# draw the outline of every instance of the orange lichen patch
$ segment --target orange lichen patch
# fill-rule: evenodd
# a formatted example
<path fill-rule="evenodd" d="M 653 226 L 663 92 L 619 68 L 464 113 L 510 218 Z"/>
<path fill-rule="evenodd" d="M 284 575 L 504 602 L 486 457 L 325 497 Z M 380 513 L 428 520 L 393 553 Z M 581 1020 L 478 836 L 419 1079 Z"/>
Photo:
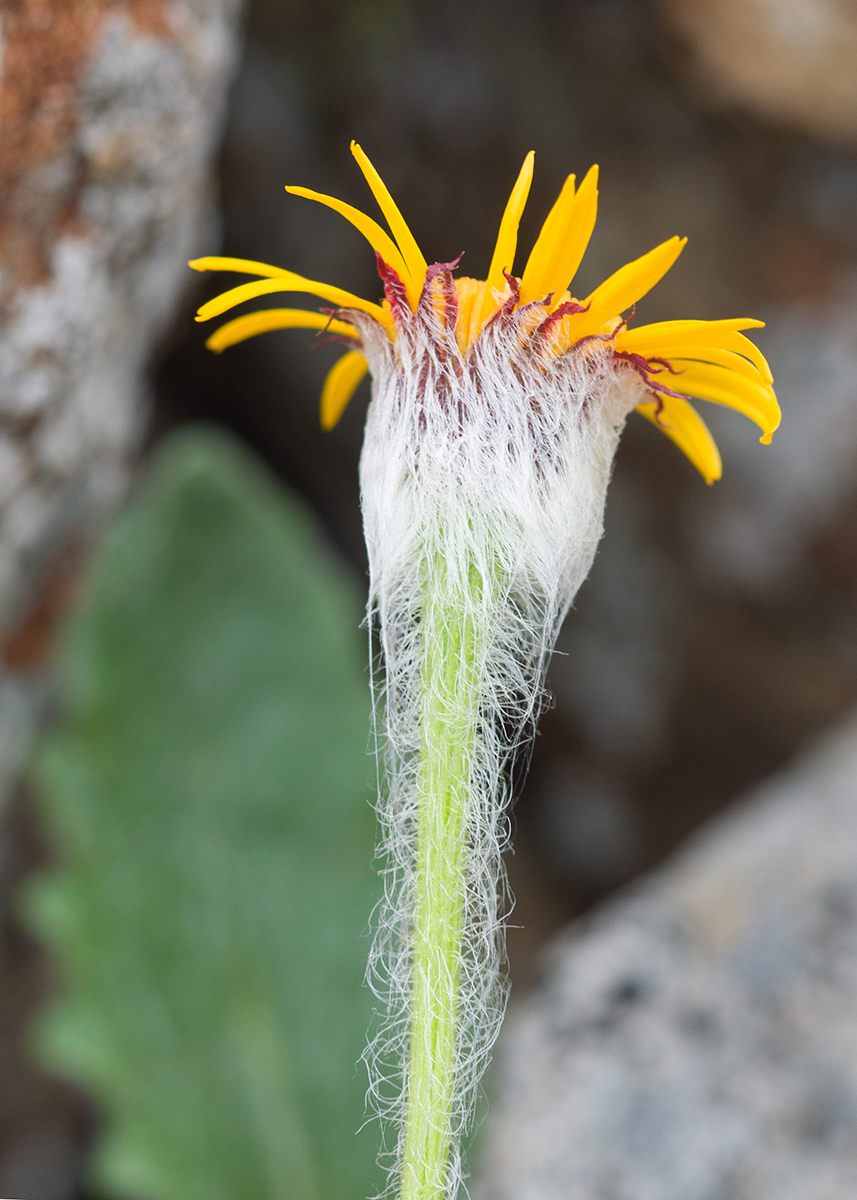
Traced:
<path fill-rule="evenodd" d="M 39 178 L 40 171 L 58 162 L 70 150 L 73 133 L 79 121 L 79 86 L 98 44 L 102 22 L 107 15 L 126 15 L 141 33 L 159 37 L 169 34 L 166 0 L 130 0 L 121 6 L 108 0 L 5 0 L 3 7 L 3 69 L 0 75 L 0 126 L 4 131 L 0 146 L 0 257 L 18 285 L 31 285 L 47 277 L 48 248 L 58 232 L 75 219 L 75 208 L 80 182 L 74 163 L 59 173 L 63 181 L 48 189 Z"/>
<path fill-rule="evenodd" d="M 142 35 L 158 38 L 167 38 L 173 36 L 174 32 L 173 26 L 168 19 L 168 6 L 166 0 L 126 0 L 126 6 L 125 10 L 137 31 Z"/>
<path fill-rule="evenodd" d="M 5 132 L 0 147 L 0 252 L 17 283 L 32 284 L 47 276 L 45 247 L 50 231 L 38 226 L 47 219 L 49 226 L 61 214 L 45 212 L 44 203 L 37 215 L 21 195 L 28 175 L 59 157 L 68 144 L 77 119 L 77 84 L 89 56 L 99 13 L 98 0 L 67 0 L 61 7 L 47 0 L 12 0 L 3 13 L 3 70 L 0 76 L 0 124 Z"/>
<path fill-rule="evenodd" d="M 79 540 L 65 549 L 20 619 L 6 635 L 0 647 L 0 660 L 7 670 L 18 672 L 38 671 L 48 664 L 58 628 L 66 617 L 77 594 L 89 547 Z"/>

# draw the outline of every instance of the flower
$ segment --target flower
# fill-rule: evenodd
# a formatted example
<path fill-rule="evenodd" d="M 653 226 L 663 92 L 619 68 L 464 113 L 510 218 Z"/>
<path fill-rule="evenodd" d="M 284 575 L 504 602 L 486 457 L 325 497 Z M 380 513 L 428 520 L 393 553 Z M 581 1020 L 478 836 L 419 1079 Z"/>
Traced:
<path fill-rule="evenodd" d="M 267 264 L 217 256 L 195 261 L 196 269 L 227 269 L 261 277 L 203 304 L 197 318 L 205 321 L 255 297 L 282 292 L 306 292 L 328 303 L 324 310 L 274 309 L 241 316 L 220 327 L 207 342 L 216 352 L 267 329 L 312 327 L 349 347 L 327 376 L 321 400 L 322 425 L 334 426 L 362 377 L 371 371 L 373 387 L 360 462 L 361 502 L 369 562 L 369 619 L 381 652 L 375 711 L 386 768 L 379 804 L 385 886 L 370 962 L 370 976 L 387 1018 L 367 1049 L 372 1098 L 397 1131 L 388 1194 L 398 1189 L 401 1200 L 452 1200 L 461 1181 L 461 1141 L 473 1121 L 476 1093 L 504 1012 L 502 853 L 508 843 L 511 784 L 518 753 L 531 736 L 543 697 L 543 677 L 561 622 L 591 565 L 602 530 L 607 488 L 619 436 L 630 411 L 639 410 L 680 447 L 710 483 L 722 472 L 718 451 L 689 396 L 734 407 L 756 421 L 766 442 L 780 421 L 767 363 L 741 331 L 757 321 L 675 321 L 632 328 L 633 305 L 672 267 L 685 242 L 675 237 L 621 269 L 581 302 L 568 291 L 595 225 L 597 171 L 565 182 L 519 278 L 512 274 L 519 222 L 532 179 L 533 155 L 528 155 L 507 204 L 486 280 L 453 277 L 457 262 L 428 265 L 388 191 L 360 147 L 351 146 L 391 231 L 349 205 L 302 188 L 288 189 L 332 207 L 358 228 L 374 248 L 385 297 L 379 304 Z"/>
<path fill-rule="evenodd" d="M 268 264 L 212 255 L 190 262 L 195 270 L 233 271 L 258 276 L 258 281 L 237 286 L 201 306 L 196 319 L 205 322 L 249 300 L 283 291 L 313 294 L 334 307 L 317 312 L 293 308 L 270 309 L 241 316 L 222 325 L 206 342 L 216 353 L 262 332 L 287 328 L 315 328 L 353 347 L 332 367 L 322 390 L 321 419 L 324 429 L 333 429 L 370 365 L 365 352 L 367 316 L 391 344 L 408 331 L 423 309 L 430 307 L 438 320 L 453 332 L 463 362 L 479 353 L 480 341 L 506 327 L 510 356 L 535 360 L 546 373 L 560 356 L 591 355 L 596 343 L 614 371 L 635 373 L 642 385 L 636 408 L 679 447 L 710 484 L 723 473 L 719 451 L 707 427 L 690 401 L 695 398 L 736 409 L 758 424 L 766 444 L 781 420 L 770 371 L 762 352 L 740 331 L 764 326 L 756 319 L 677 320 L 632 327 L 633 306 L 670 270 L 687 242 L 675 236 L 617 271 L 583 300 L 574 299 L 569 290 L 593 232 L 596 217 L 598 168 L 593 165 L 578 188 L 570 174 L 545 222 L 520 277 L 512 276 L 519 224 L 532 180 L 534 154 L 527 155 L 504 212 L 486 281 L 451 277 L 452 263 L 429 266 L 385 185 L 359 145 L 350 147 L 387 221 L 392 237 L 372 218 L 340 200 L 300 187 L 287 187 L 288 192 L 317 201 L 340 213 L 363 234 L 375 251 L 386 297 L 380 304 Z M 361 313 L 360 331 L 352 318 Z"/>

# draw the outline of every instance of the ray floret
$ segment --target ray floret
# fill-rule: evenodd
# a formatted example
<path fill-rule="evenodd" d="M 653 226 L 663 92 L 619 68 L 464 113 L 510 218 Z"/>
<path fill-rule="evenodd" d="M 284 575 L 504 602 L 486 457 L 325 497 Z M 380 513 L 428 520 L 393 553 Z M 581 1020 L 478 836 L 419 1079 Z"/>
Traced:
<path fill-rule="evenodd" d="M 505 278 L 512 270 L 516 250 L 519 224 L 529 194 L 534 168 L 534 151 L 526 156 L 504 211 L 481 300 L 477 323 L 481 326 L 497 307 L 495 293 L 505 289 Z"/>
<path fill-rule="evenodd" d="M 329 431 L 336 425 L 359 384 L 368 372 L 369 364 L 364 355 L 358 351 L 350 351 L 335 363 L 327 375 L 321 394 L 320 415 L 322 428 Z"/>
<path fill-rule="evenodd" d="M 573 299 L 568 291 L 588 245 L 596 220 L 598 169 L 592 166 L 578 187 L 569 175 L 543 225 L 519 279 L 510 285 L 520 220 L 529 194 L 535 160 L 532 151 L 526 158 L 505 207 L 486 280 L 455 280 L 457 308 L 455 335 L 459 352 L 465 356 L 476 349 L 491 319 L 509 304 L 510 287 L 518 289 L 509 313 L 528 305 L 544 307 L 542 321 L 532 322 L 531 341 L 548 360 L 580 352 L 592 339 L 603 340 L 617 354 L 617 364 L 630 355 L 647 361 L 666 360 L 671 371 L 636 372 L 647 384 L 649 395 L 635 407 L 646 418 L 657 412 L 656 425 L 681 449 L 709 482 L 716 477 L 710 456 L 702 469 L 699 448 L 712 440 L 700 417 L 692 438 L 678 435 L 663 417 L 663 404 L 673 394 L 733 408 L 758 424 L 767 443 L 780 421 L 770 368 L 758 348 L 742 331 L 763 326 L 756 319 L 676 320 L 629 328 L 621 318 L 671 269 L 687 241 L 675 236 L 618 270 L 581 302 Z M 352 205 L 305 187 L 287 186 L 288 193 L 318 201 L 343 216 L 365 237 L 385 268 L 386 301 L 380 304 L 267 263 L 214 255 L 195 260 L 189 265 L 200 271 L 230 271 L 257 276 L 257 282 L 240 285 L 202 305 L 196 318 L 204 322 L 248 301 L 281 291 L 309 293 L 341 310 L 337 317 L 287 308 L 242 316 L 219 328 L 206 344 L 218 352 L 258 334 L 284 328 L 311 328 L 359 341 L 360 333 L 346 318 L 349 310 L 369 316 L 394 340 L 401 322 L 395 315 L 397 284 L 409 312 L 416 315 L 427 279 L 427 262 L 383 180 L 361 147 L 353 142 L 351 150 L 391 231 Z M 355 388 L 340 387 L 336 405 L 324 404 L 324 428 L 333 428 Z M 354 366 L 330 373 L 339 386 L 354 377 Z M 682 428 L 692 428 L 684 408 L 676 403 L 668 407 L 684 414 Z"/>
<path fill-rule="evenodd" d="M 323 313 L 296 309 L 267 309 L 243 315 L 219 327 L 206 341 L 206 347 L 217 353 L 263 332 L 295 328 L 313 329 L 346 338 L 357 339 L 357 333 L 352 325 L 335 319 Z"/>
<path fill-rule="evenodd" d="M 411 307 L 415 309 L 426 275 L 427 263 L 407 224 L 378 173 L 362 149 L 356 142 L 351 142 L 351 151 L 369 185 L 397 243 L 405 263 L 409 279 L 407 286 Z"/>
<path fill-rule="evenodd" d="M 411 292 L 416 285 L 419 291 L 422 285 L 422 279 L 415 281 L 406 265 L 401 253 L 390 237 L 377 222 L 354 207 L 334 198 L 305 188 L 294 186 L 286 186 L 285 190 L 291 194 L 314 200 L 336 211 L 358 229 L 383 260 L 397 272 Z"/>
<path fill-rule="evenodd" d="M 365 300 L 339 288 L 310 280 L 289 272 L 284 272 L 279 275 L 238 286 L 208 301 L 199 308 L 195 319 L 199 322 L 205 322 L 246 301 L 278 292 L 299 292 L 308 293 L 335 304 L 338 308 L 359 310 L 371 316 L 384 327 L 392 326 L 392 316 L 379 305 Z"/>
<path fill-rule="evenodd" d="M 574 209 L 576 177 L 572 174 L 568 176 L 542 227 L 528 259 L 521 277 L 520 296 L 521 303 L 547 298 L 557 290 L 554 280 L 559 252 Z"/>

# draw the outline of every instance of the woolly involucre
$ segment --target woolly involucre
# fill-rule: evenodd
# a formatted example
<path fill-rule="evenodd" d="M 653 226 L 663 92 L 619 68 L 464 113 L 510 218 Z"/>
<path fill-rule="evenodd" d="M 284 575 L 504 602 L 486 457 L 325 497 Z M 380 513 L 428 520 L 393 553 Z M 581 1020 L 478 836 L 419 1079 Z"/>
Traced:
<path fill-rule="evenodd" d="M 358 327 L 372 376 L 372 393 L 360 466 L 363 512 L 370 567 L 369 611 L 383 658 L 378 694 L 378 728 L 384 730 L 387 783 L 380 806 L 387 886 L 371 962 L 374 984 L 384 998 L 389 1022 L 370 1045 L 374 1099 L 403 1131 L 406 1055 L 413 1003 L 414 913 L 421 801 L 420 767 L 433 718 L 438 739 L 460 743 L 469 772 L 463 863 L 458 1033 L 451 1081 L 452 1149 L 444 1191 L 453 1195 L 459 1179 L 458 1142 L 474 1109 L 476 1088 L 501 1022 L 505 1002 L 501 854 L 508 840 L 509 771 L 537 716 L 546 664 L 564 615 L 590 568 L 602 528 L 607 485 L 620 431 L 645 390 L 640 380 L 601 340 L 592 339 L 557 357 L 532 336 L 546 316 L 544 305 L 503 306 L 464 356 L 456 343 L 454 314 L 444 313 L 432 296 L 456 303 L 450 273 L 440 271 L 414 313 L 400 307 L 395 342 L 370 318 L 354 311 L 346 317 Z M 427 1005 L 448 1006 L 448 985 L 426 999 Z M 444 661 L 443 637 L 458 645 L 458 661 Z M 442 663 L 428 678 L 426 663 Z"/>

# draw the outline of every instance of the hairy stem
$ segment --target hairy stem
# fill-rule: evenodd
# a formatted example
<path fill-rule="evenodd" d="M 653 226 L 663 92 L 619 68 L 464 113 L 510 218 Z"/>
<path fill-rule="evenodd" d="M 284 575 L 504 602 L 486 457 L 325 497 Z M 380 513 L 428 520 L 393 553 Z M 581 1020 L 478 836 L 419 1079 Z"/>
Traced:
<path fill-rule="evenodd" d="M 446 565 L 438 561 L 426 590 L 422 622 L 421 711 L 421 745 L 412 963 L 412 1004 L 406 1084 L 406 1111 L 402 1169 L 401 1200 L 439 1200 L 447 1191 L 447 1174 L 453 1134 L 452 1121 L 456 1066 L 461 954 L 464 922 L 470 784 L 479 713 L 479 631 L 473 614 L 479 611 L 481 580 L 474 568 L 457 580 Z"/>

